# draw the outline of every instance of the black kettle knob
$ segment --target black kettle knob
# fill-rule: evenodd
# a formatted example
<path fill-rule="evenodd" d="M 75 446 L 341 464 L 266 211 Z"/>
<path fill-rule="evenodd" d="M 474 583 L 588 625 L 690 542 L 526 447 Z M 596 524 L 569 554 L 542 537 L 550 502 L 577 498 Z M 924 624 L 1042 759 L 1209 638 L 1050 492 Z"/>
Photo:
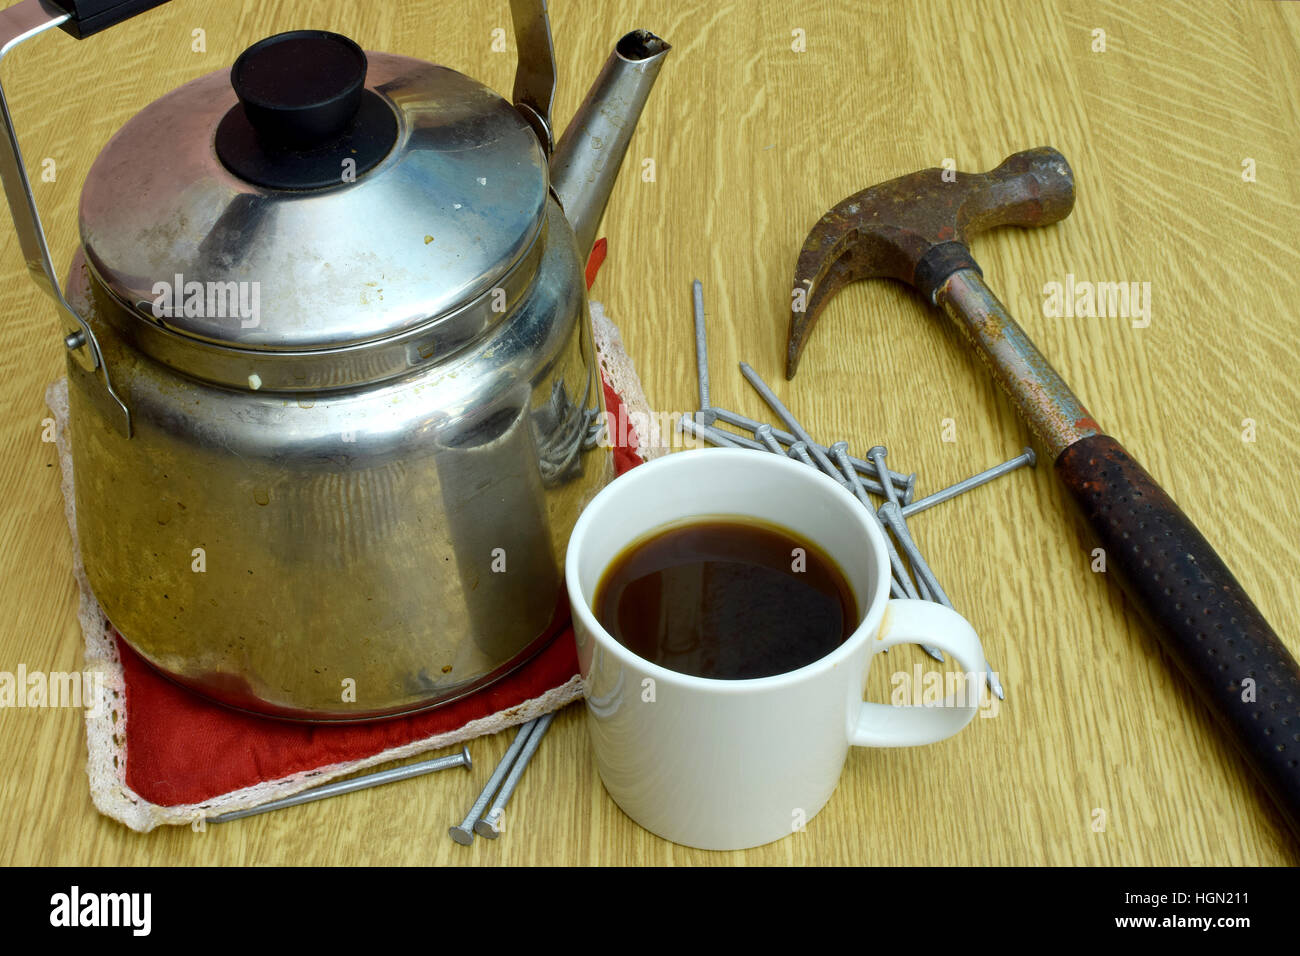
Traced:
<path fill-rule="evenodd" d="M 243 180 L 269 188 L 300 190 L 346 185 L 381 162 L 398 141 L 399 127 L 396 114 L 381 95 L 365 88 L 367 60 L 362 48 L 346 37 L 326 31 L 302 30 L 278 34 L 257 42 L 240 54 L 229 74 L 238 101 L 219 122 L 215 135 L 215 151 L 224 165 Z"/>
<path fill-rule="evenodd" d="M 234 63 L 230 76 L 232 85 L 250 123 L 267 142 L 293 149 L 308 149 L 337 138 L 349 129 L 361 105 L 367 66 L 364 51 L 350 39 L 337 33 L 311 30 L 296 30 L 268 37 L 247 48 Z"/>

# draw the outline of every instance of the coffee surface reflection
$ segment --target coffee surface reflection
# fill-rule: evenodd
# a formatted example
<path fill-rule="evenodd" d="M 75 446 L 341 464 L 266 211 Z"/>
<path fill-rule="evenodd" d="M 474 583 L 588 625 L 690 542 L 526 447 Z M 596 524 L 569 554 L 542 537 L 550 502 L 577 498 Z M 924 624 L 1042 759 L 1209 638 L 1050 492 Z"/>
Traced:
<path fill-rule="evenodd" d="M 593 608 L 599 622 L 617 641 L 645 660 L 688 675 L 719 679 L 761 678 L 796 670 L 825 656 L 851 636 L 860 620 L 856 601 L 843 572 L 819 547 L 783 528 L 750 520 L 718 518 L 694 520 L 660 529 L 627 547 L 606 569 L 596 589 Z"/>

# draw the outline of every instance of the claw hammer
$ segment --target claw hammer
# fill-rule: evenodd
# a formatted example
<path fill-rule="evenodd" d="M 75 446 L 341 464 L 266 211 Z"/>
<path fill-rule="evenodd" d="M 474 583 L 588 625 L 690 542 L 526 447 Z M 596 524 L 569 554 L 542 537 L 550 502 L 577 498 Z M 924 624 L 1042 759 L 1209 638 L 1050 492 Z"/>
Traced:
<path fill-rule="evenodd" d="M 838 203 L 811 229 L 797 260 L 789 329 L 786 376 L 793 379 L 806 341 L 827 301 L 845 284 L 865 278 L 892 278 L 910 285 L 955 321 L 1055 463 L 1055 470 L 1105 550 L 1108 572 L 1119 580 L 1200 697 L 1243 754 L 1299 839 L 1300 835 L 1300 666 L 1195 525 L 1142 467 L 1094 419 L 989 288 L 967 245 L 969 236 L 1003 225 L 1040 226 L 1064 220 L 1074 205 L 1074 176 L 1063 155 L 1049 147 L 1017 152 L 989 173 L 965 174 L 935 168 L 909 174 L 859 192 Z"/>

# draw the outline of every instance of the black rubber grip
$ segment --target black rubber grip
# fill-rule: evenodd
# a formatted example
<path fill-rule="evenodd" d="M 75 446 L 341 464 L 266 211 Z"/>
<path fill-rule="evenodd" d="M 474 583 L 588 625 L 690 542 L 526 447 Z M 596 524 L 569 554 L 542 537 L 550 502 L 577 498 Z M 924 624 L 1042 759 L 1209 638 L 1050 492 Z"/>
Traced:
<path fill-rule="evenodd" d="M 1105 548 L 1106 575 L 1115 575 L 1155 628 L 1166 650 L 1246 757 L 1300 839 L 1300 666 L 1214 550 L 1185 514 L 1118 442 L 1106 435 L 1095 435 L 1070 445 L 1057 459 L 1056 470 Z"/>
<path fill-rule="evenodd" d="M 166 2 L 166 0 L 49 0 L 51 5 L 69 14 L 71 18 L 60 26 L 64 31 L 79 39 L 92 35 Z"/>

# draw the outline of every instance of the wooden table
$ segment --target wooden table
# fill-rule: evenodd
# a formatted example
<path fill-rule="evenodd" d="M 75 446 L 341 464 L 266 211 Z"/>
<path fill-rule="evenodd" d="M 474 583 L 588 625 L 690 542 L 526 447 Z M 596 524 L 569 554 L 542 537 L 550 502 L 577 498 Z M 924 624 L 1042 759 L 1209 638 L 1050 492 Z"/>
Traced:
<path fill-rule="evenodd" d="M 952 158 L 961 170 L 985 170 L 1019 148 L 1053 144 L 1071 160 L 1079 188 L 1074 214 L 1054 228 L 987 235 L 975 247 L 990 282 L 1098 418 L 1158 476 L 1221 552 L 1293 652 L 1300 652 L 1300 510 L 1300 373 L 1297 218 L 1300 208 L 1300 7 L 1294 4 L 947 2 L 833 4 L 636 2 L 614 17 L 607 4 L 554 0 L 552 14 L 561 80 L 556 115 L 566 122 L 617 36 L 637 25 L 653 29 L 675 44 L 608 209 L 609 259 L 593 292 L 618 322 L 656 410 L 695 408 L 689 282 L 706 283 L 715 402 L 767 418 L 735 367 L 749 360 L 819 436 L 888 445 L 891 463 L 919 472 L 922 494 L 1019 453 L 1029 434 L 956 335 L 899 285 L 862 283 L 841 293 L 822 321 L 793 384 L 780 376 L 794 256 L 809 226 L 834 202 L 863 186 Z M 957 605 L 973 621 L 1008 690 L 998 713 L 927 749 L 852 752 L 835 798 L 804 832 L 750 853 L 712 854 L 672 846 L 639 829 L 606 797 L 594 770 L 580 706 L 562 712 L 511 805 L 514 828 L 502 840 L 458 847 L 445 836 L 505 748 L 507 735 L 474 743 L 474 777 L 448 773 L 218 827 L 136 834 L 94 812 L 87 791 L 81 713 L 70 710 L 0 710 L 0 863 L 464 863 L 1277 864 L 1297 860 L 1283 826 L 1117 590 L 1099 573 L 1048 467 L 1041 464 L 915 518 L 914 531 Z M 509 91 L 514 55 L 492 52 L 493 29 L 510 27 L 506 4 L 179 1 L 80 44 L 55 32 L 8 57 L 3 76 L 31 171 L 52 158 L 57 178 L 35 185 L 60 270 L 74 250 L 79 189 L 96 152 L 127 117 L 178 84 L 229 64 L 246 45 L 273 32 L 307 26 L 341 30 L 367 46 L 436 60 Z M 52 304 L 27 280 L 11 229 L 0 230 L 0 597 L 7 621 L 0 643 L 0 670 L 76 670 L 82 646 L 54 445 L 41 442 L 44 388 L 63 368 Z M 1151 319 L 1045 317 L 1046 283 L 1082 280 L 1151 283 Z M 879 662 L 870 693 L 886 700 L 892 675 L 923 659 L 905 649 Z M 637 174 L 653 159 L 653 182 Z"/>

